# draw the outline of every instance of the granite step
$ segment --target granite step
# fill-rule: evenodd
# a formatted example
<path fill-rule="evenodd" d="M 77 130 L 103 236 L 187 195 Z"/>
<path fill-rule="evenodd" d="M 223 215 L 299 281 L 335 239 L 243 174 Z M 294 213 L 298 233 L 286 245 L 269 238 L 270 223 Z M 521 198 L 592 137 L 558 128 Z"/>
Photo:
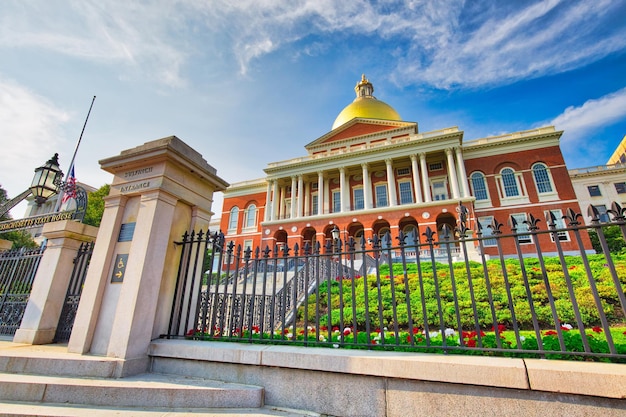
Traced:
<path fill-rule="evenodd" d="M 0 401 L 12 401 L 38 403 L 73 404 L 84 406 L 148 407 L 177 408 L 258 408 L 263 406 L 263 387 L 228 383 L 217 381 L 173 375 L 149 373 L 118 379 L 4 373 L 0 373 Z"/>

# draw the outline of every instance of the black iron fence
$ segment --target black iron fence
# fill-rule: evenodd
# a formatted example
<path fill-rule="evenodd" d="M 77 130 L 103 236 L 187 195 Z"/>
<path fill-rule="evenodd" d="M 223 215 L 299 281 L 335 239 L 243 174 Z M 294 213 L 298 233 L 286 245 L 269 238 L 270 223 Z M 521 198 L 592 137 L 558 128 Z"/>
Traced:
<path fill-rule="evenodd" d="M 69 341 L 76 315 L 84 283 L 93 251 L 95 242 L 83 242 L 79 247 L 77 254 L 73 261 L 74 265 L 70 278 L 67 291 L 66 296 L 55 334 L 54 343 L 61 343 Z"/>
<path fill-rule="evenodd" d="M 316 346 L 495 355 L 516 355 L 540 357 L 571 357 L 601 360 L 626 361 L 626 250 L 611 250 L 616 229 L 622 244 L 626 238 L 625 209 L 613 203 L 609 222 L 600 222 L 598 212 L 591 207 L 592 225 L 581 224 L 581 215 L 570 211 L 560 220 L 549 212 L 544 223 L 531 215 L 522 222 L 512 217 L 507 227 L 494 219 L 490 225 L 476 224 L 469 230 L 465 209 L 461 207 L 459 225 L 453 230 L 446 225 L 438 233 L 426 227 L 420 236 L 373 236 L 371 242 L 331 240 L 324 244 L 245 250 L 225 241 L 221 233 L 187 233 L 179 243 L 183 247 L 168 337 Z M 563 236 L 576 245 L 577 251 L 563 251 Z"/>
<path fill-rule="evenodd" d="M 38 248 L 34 249 L 28 249 L 24 248 L 15 250 L 6 251 L 0 253 L 0 335 L 14 335 L 21 323 L 28 301 L 35 276 L 41 259 L 45 250 L 45 243 Z"/>

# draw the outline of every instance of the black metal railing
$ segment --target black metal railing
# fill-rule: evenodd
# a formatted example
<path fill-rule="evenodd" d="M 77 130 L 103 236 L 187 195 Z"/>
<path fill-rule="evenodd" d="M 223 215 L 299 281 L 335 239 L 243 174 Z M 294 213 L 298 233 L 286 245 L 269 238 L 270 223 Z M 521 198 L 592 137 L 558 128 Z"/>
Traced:
<path fill-rule="evenodd" d="M 243 250 L 225 242 L 222 233 L 189 233 L 179 243 L 183 248 L 168 337 L 336 347 L 539 357 L 570 357 L 600 360 L 626 361 L 626 250 L 612 252 L 606 229 L 618 230 L 622 243 L 626 238 L 625 209 L 614 203 L 610 212 L 611 220 L 601 224 L 597 211 L 590 207 L 591 225 L 586 226 L 580 222 L 581 215 L 569 210 L 561 220 L 548 213 L 545 222 L 529 215 L 523 227 L 512 217 L 507 227 L 494 219 L 490 226 L 474 222 L 473 231 L 468 226 L 467 212 L 461 206 L 459 223 L 453 231 L 447 224 L 438 233 L 426 227 L 419 239 L 401 234 L 394 239 L 388 234 L 381 239 L 374 235 L 370 245 L 363 239 L 358 246 L 353 239 L 330 241 L 323 245 Z M 567 252 L 561 239 L 565 232 L 569 239 Z M 222 279 L 232 275 L 246 277 L 242 280 Z M 298 268 L 280 268 L 290 263 Z"/>
<path fill-rule="evenodd" d="M 54 343 L 61 343 L 68 342 L 70 338 L 77 311 L 89 265 L 93 252 L 95 242 L 84 242 L 80 244 L 76 256 L 73 261 L 74 266 L 70 278 L 66 295 L 54 338 Z"/>
<path fill-rule="evenodd" d="M 29 298 L 33 282 L 41 259 L 45 250 L 45 244 L 42 244 L 39 248 L 31 249 L 24 248 L 2 252 L 0 254 L 0 335 L 4 335 L 13 336 L 20 326 Z"/>

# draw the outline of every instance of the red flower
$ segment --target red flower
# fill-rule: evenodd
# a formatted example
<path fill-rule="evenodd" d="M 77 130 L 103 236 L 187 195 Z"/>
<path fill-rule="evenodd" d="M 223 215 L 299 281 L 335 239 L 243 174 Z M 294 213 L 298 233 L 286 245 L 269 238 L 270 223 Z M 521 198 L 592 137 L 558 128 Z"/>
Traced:
<path fill-rule="evenodd" d="M 544 335 L 548 336 L 553 335 L 557 335 L 557 332 L 554 330 L 549 330 L 545 332 Z"/>
<path fill-rule="evenodd" d="M 186 336 L 193 336 L 195 334 L 196 330 L 194 329 L 190 329 L 186 334 Z"/>
<path fill-rule="evenodd" d="M 409 342 L 410 344 L 411 340 L 411 335 L 409 334 L 407 334 L 406 339 L 407 337 L 407 342 Z"/>
<path fill-rule="evenodd" d="M 592 328 L 593 331 L 597 333 L 602 333 L 603 331 L 601 327 L 600 326 L 596 326 Z M 625 335 L 626 333 L 626 332 L 624 333 Z"/>
<path fill-rule="evenodd" d="M 467 341 L 466 344 L 469 347 L 476 347 L 476 343 L 477 343 L 475 339 L 471 339 Z"/>
<path fill-rule="evenodd" d="M 415 334 L 420 333 L 420 329 L 418 327 L 414 327 L 413 330 L 413 334 Z"/>
<path fill-rule="evenodd" d="M 497 333 L 501 333 L 505 331 L 506 330 L 506 326 L 502 324 L 498 324 L 497 326 L 497 330 L 495 327 L 492 327 L 492 331 L 493 331 Z"/>

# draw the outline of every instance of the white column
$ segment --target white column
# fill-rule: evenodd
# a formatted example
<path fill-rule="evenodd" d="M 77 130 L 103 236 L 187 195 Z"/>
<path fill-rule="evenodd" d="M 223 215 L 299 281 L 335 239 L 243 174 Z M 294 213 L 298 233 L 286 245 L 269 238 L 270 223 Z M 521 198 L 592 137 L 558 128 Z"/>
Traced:
<path fill-rule="evenodd" d="M 285 195 L 286 191 L 284 186 L 280 186 L 280 196 L 279 207 L 278 218 L 282 220 L 285 216 Z"/>
<path fill-rule="evenodd" d="M 297 199 L 296 217 L 302 217 L 303 213 L 303 178 L 301 173 L 298 177 Z"/>
<path fill-rule="evenodd" d="M 264 217 L 264 221 L 269 221 L 271 218 L 271 197 L 272 185 L 272 181 L 268 181 L 267 185 L 266 196 L 265 206 Z"/>
<path fill-rule="evenodd" d="M 272 205 L 271 216 L 271 220 L 273 221 L 277 220 L 277 216 L 279 215 L 279 192 L 278 183 L 277 179 L 272 181 L 273 194 Z"/>
<path fill-rule="evenodd" d="M 371 209 L 373 206 L 371 186 L 370 175 L 368 169 L 368 163 L 362 163 L 363 188 L 364 208 L 367 209 Z"/>
<path fill-rule="evenodd" d="M 447 158 L 448 173 L 449 181 L 451 186 L 452 196 L 454 198 L 459 198 L 459 189 L 458 182 L 453 154 L 453 150 L 451 148 L 447 148 L 445 151 Z"/>
<path fill-rule="evenodd" d="M 461 184 L 462 194 L 463 197 L 469 197 L 470 195 L 467 174 L 465 169 L 464 162 L 461 147 L 455 148 L 456 155 L 456 159 L 458 170 L 459 180 Z"/>
<path fill-rule="evenodd" d="M 349 197 L 347 197 L 346 193 L 350 186 L 346 184 L 346 176 L 345 167 L 341 167 L 340 170 L 340 206 L 341 212 L 349 211 Z"/>
<path fill-rule="evenodd" d="M 396 206 L 397 204 L 396 182 L 391 159 L 387 159 L 385 160 L 387 171 L 387 177 L 389 196 L 389 206 Z"/>
<path fill-rule="evenodd" d="M 291 179 L 291 187 L 290 202 L 291 200 L 290 209 L 290 218 L 292 219 L 296 217 L 297 199 L 296 197 L 297 193 L 297 188 L 296 176 L 292 176 Z"/>
<path fill-rule="evenodd" d="M 311 183 L 310 181 L 309 181 L 308 180 L 305 184 L 304 193 L 304 214 L 302 214 L 306 217 L 309 216 L 311 211 L 310 208 Z"/>
<path fill-rule="evenodd" d="M 422 203 L 422 197 L 419 174 L 418 168 L 417 155 L 410 155 L 411 162 L 412 166 L 412 173 L 414 189 L 415 199 L 415 203 Z"/>
<path fill-rule="evenodd" d="M 323 191 L 324 197 L 324 201 L 323 210 L 319 213 L 330 213 L 330 206 L 332 203 L 332 197 L 330 194 L 330 179 L 328 182 L 324 182 L 324 187 Z"/>
<path fill-rule="evenodd" d="M 325 187 L 324 180 L 324 176 L 322 171 L 318 171 L 318 215 L 320 215 L 324 213 L 324 193 Z"/>
<path fill-rule="evenodd" d="M 430 183 L 429 182 L 428 171 L 426 161 L 426 153 L 419 153 L 420 161 L 420 165 L 422 177 L 422 182 L 424 194 L 424 202 L 432 202 Z"/>

